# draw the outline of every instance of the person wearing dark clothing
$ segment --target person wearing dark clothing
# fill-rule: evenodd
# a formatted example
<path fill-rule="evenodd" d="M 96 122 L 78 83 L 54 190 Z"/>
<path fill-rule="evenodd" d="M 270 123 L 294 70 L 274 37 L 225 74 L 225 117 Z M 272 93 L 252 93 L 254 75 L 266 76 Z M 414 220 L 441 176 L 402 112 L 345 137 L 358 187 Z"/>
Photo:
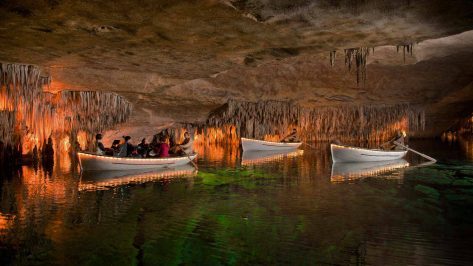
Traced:
<path fill-rule="evenodd" d="M 127 157 L 133 156 L 132 155 L 135 150 L 135 147 L 128 141 L 126 142 L 127 146 Z M 130 139 L 132 138 L 128 136 Z"/>
<path fill-rule="evenodd" d="M 123 142 L 120 146 L 120 150 L 118 154 L 118 157 L 130 157 L 132 154 L 134 150 L 134 149 L 133 145 L 128 141 L 132 138 L 129 136 L 123 136 L 124 140 L 124 144 Z"/>
<path fill-rule="evenodd" d="M 149 150 L 149 145 L 146 143 L 146 139 L 144 137 L 139 145 L 138 143 L 137 149 L 137 153 L 142 157 L 146 157 L 147 156 L 148 148 Z"/>
<path fill-rule="evenodd" d="M 151 157 L 169 157 L 169 137 L 163 136 L 165 137 L 161 137 L 159 143 L 155 146 L 153 148 L 150 152 L 149 155 Z"/>
<path fill-rule="evenodd" d="M 110 155 L 118 154 L 120 150 L 120 140 L 114 140 L 112 144 L 110 149 L 112 154 Z"/>
<path fill-rule="evenodd" d="M 169 146 L 172 147 L 176 146 L 174 135 L 170 135 L 169 138 Z"/>

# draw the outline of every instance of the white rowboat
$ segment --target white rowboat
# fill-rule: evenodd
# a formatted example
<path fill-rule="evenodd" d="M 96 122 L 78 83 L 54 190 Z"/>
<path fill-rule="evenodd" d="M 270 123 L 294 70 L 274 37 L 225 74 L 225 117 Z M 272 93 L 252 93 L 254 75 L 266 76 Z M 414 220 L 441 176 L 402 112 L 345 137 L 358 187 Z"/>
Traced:
<path fill-rule="evenodd" d="M 193 154 L 188 156 L 180 157 L 154 158 L 144 158 L 122 157 L 117 157 L 98 155 L 92 153 L 82 152 L 78 153 L 81 166 L 83 170 L 121 170 L 144 169 L 157 169 L 167 167 L 173 167 L 186 164 L 197 157 L 197 154 Z"/>
<path fill-rule="evenodd" d="M 396 160 L 401 158 L 405 156 L 407 152 L 406 150 L 389 150 L 369 149 L 361 148 L 331 144 L 332 162 L 368 162 L 383 161 Z"/>
<path fill-rule="evenodd" d="M 287 143 L 279 142 L 275 142 L 259 140 L 243 138 L 241 138 L 241 140 L 243 151 L 278 151 L 296 149 L 303 143 L 301 142 Z"/>

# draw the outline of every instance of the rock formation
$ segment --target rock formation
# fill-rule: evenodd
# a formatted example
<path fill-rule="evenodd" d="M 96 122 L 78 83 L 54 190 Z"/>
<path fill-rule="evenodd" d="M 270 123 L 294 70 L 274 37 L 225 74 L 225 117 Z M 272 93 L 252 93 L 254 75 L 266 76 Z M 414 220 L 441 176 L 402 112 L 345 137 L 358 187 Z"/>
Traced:
<path fill-rule="evenodd" d="M 385 105 L 373 105 L 369 106 L 363 105 L 347 105 L 339 107 L 304 108 L 298 105 L 285 102 L 269 101 L 263 101 L 255 103 L 232 101 L 227 103 L 224 107 L 211 114 L 205 125 L 211 127 L 227 129 L 227 135 L 232 135 L 234 130 L 237 136 L 261 139 L 272 138 L 280 139 L 294 128 L 298 130 L 300 138 L 305 141 L 329 141 L 333 140 L 350 141 L 364 141 L 368 139 L 374 141 L 384 141 L 391 137 L 398 130 L 402 130 L 415 132 L 424 129 L 425 123 L 424 111 L 420 108 L 402 104 L 389 106 Z"/>
<path fill-rule="evenodd" d="M 345 116 L 350 116 L 357 107 L 367 111 L 371 108 L 404 106 L 415 107 L 425 111 L 425 131 L 416 132 L 417 136 L 435 136 L 472 113 L 473 39 L 471 11 L 473 7 L 471 1 L 412 0 L 408 1 L 364 0 L 317 1 L 222 0 L 189 1 L 147 0 L 141 1 L 117 0 L 112 3 L 66 0 L 49 1 L 5 0 L 0 5 L 0 37 L 0 61 L 23 62 L 40 66 L 42 75 L 53 77 L 50 86 L 43 89 L 55 93 L 65 90 L 88 90 L 117 93 L 135 107 L 128 122 L 119 131 L 141 136 L 150 136 L 161 128 L 191 124 L 202 125 L 208 118 L 209 113 L 229 102 L 238 102 L 243 105 L 250 102 L 273 101 L 296 105 L 305 110 L 346 110 Z"/>
<path fill-rule="evenodd" d="M 71 143 L 75 143 L 77 134 L 81 131 L 86 133 L 90 142 L 92 135 L 114 126 L 125 121 L 131 113 L 131 107 L 130 103 L 115 93 L 93 91 L 62 91 L 55 94 L 43 91 L 43 85 L 49 85 L 51 78 L 42 76 L 39 67 L 32 65 L 1 63 L 0 68 L 1 77 L 0 82 L 0 139 L 4 147 L 0 152 L 8 148 L 25 153 L 32 152 L 34 148 L 42 149 L 46 143 L 48 138 L 52 136 L 58 141 L 67 136 Z"/>

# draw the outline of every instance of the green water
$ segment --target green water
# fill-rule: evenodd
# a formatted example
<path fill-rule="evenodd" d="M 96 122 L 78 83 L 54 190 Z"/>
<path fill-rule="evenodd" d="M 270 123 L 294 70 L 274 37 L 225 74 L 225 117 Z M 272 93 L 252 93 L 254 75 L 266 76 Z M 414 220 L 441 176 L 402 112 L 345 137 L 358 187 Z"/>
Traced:
<path fill-rule="evenodd" d="M 416 141 L 410 145 L 440 160 L 438 164 L 421 167 L 412 167 L 424 162 L 411 154 L 405 159 L 410 166 L 389 165 L 372 169 L 369 173 L 357 172 L 346 177 L 334 176 L 327 144 L 319 144 L 316 148 L 294 154 L 270 156 L 247 160 L 234 148 L 207 148 L 198 161 L 199 168 L 196 173 L 191 166 L 149 173 L 85 173 L 81 176 L 68 158 L 61 158 L 51 167 L 23 167 L 21 171 L 3 175 L 0 185 L 0 264 L 6 265 L 289 265 L 470 265 L 473 260 L 473 169 L 472 142 L 448 143 L 433 141 Z"/>

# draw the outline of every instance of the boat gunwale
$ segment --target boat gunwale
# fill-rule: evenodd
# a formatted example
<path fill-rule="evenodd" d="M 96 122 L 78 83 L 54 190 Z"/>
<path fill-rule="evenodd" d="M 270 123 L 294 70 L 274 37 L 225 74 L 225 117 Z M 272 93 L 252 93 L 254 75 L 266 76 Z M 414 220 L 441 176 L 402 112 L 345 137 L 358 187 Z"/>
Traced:
<path fill-rule="evenodd" d="M 331 144 L 331 148 L 336 147 L 334 148 L 349 149 L 353 149 L 357 150 L 374 152 L 387 153 L 407 153 L 407 150 L 390 150 L 372 149 L 364 148 L 351 146 L 345 145 Z"/>
<path fill-rule="evenodd" d="M 262 146 L 265 143 L 274 144 L 272 145 L 267 145 L 270 146 L 276 146 L 280 147 L 285 146 L 291 146 L 300 145 L 303 143 L 301 142 L 281 142 L 269 141 L 253 139 L 246 138 L 242 137 L 241 139 L 242 141 L 244 140 L 256 142 L 261 142 Z M 275 144 L 282 144 L 280 145 L 273 145 Z M 291 145 L 286 145 L 289 144 Z"/>
<path fill-rule="evenodd" d="M 77 153 L 79 154 L 77 155 L 83 155 L 105 159 L 121 160 L 136 161 L 140 160 L 143 161 L 172 161 L 184 159 L 189 159 L 189 158 L 193 159 L 199 154 L 195 153 L 191 154 L 187 156 L 167 157 L 165 158 L 153 158 L 127 157 L 117 157 L 106 155 L 100 155 L 90 152 L 86 152 L 82 151 Z"/>

